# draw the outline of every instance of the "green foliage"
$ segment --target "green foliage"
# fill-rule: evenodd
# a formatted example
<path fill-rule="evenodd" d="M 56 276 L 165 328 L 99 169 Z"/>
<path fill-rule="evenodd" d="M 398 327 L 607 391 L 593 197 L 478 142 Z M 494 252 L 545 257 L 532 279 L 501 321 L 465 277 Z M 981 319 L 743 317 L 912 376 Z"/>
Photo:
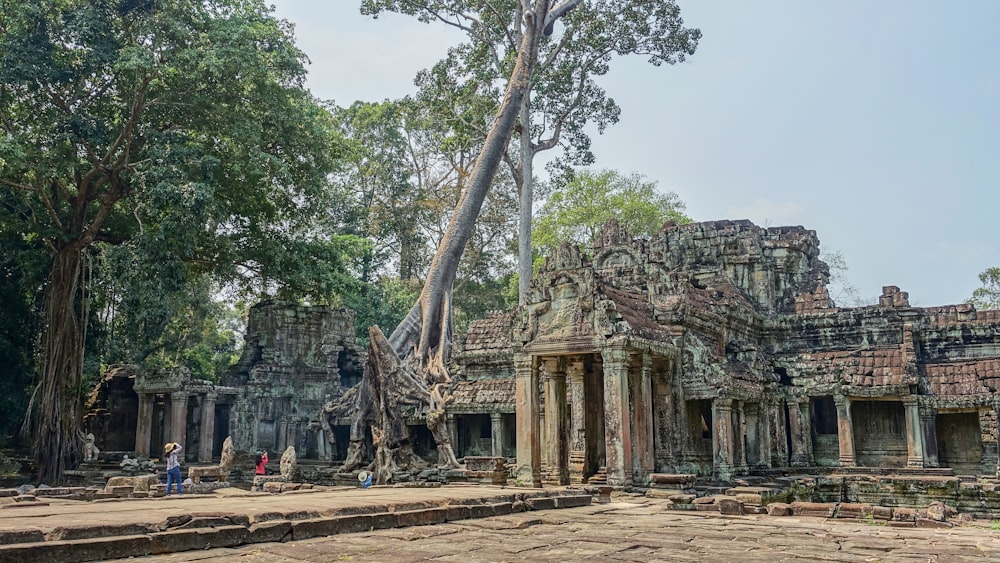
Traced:
<path fill-rule="evenodd" d="M 409 311 L 420 292 L 419 283 L 412 280 L 400 280 L 392 278 L 382 278 L 375 283 L 362 285 L 358 291 L 344 296 L 344 305 L 355 311 L 355 327 L 358 340 L 363 347 L 368 347 L 368 327 L 378 326 L 385 332 L 389 332 L 396 327 Z"/>
<path fill-rule="evenodd" d="M 47 306 L 61 320 L 42 323 L 42 349 L 62 351 L 41 361 L 40 386 L 51 390 L 40 404 L 39 463 L 64 460 L 39 469 L 48 477 L 73 464 L 75 447 L 63 437 L 72 434 L 83 368 L 95 372 L 99 364 L 142 358 L 163 363 L 191 362 L 198 373 L 209 378 L 232 351 L 232 337 L 224 331 L 208 293 L 225 287 L 247 299 L 292 295 L 315 302 L 334 302 L 357 283 L 347 272 L 347 257 L 362 247 L 359 238 L 337 234 L 327 212 L 342 198 L 328 179 L 338 166 L 342 143 L 328 111 L 303 88 L 305 55 L 293 45 L 291 25 L 275 18 L 262 0 L 158 0 L 154 1 L 6 0 L 0 3 L 0 199 L 11 212 L 0 224 L 5 241 L 17 236 L 35 249 L 48 248 L 50 264 L 66 264 L 73 273 L 78 255 L 85 255 L 83 275 L 52 277 L 45 285 Z M 104 344 L 82 362 L 84 338 Z"/>
<path fill-rule="evenodd" d="M 615 217 L 634 237 L 651 236 L 659 231 L 665 222 L 687 223 L 692 220 L 683 214 L 684 205 L 675 193 L 657 191 L 655 182 L 637 174 L 626 176 L 612 170 L 594 172 L 585 170 L 575 174 L 553 192 L 535 218 L 533 232 L 533 247 L 543 255 L 550 253 L 563 240 L 585 247 L 591 244 L 607 220 Z"/>
<path fill-rule="evenodd" d="M 980 310 L 993 310 L 1000 309 L 1000 267 L 991 267 L 979 274 L 979 279 L 983 286 L 976 289 L 968 302 Z"/>

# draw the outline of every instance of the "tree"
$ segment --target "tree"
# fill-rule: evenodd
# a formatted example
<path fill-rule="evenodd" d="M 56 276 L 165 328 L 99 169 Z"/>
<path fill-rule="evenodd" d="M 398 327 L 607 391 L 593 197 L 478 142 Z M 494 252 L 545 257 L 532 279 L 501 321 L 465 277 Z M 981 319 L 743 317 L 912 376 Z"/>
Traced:
<path fill-rule="evenodd" d="M 684 204 L 674 192 L 657 192 L 656 183 L 638 174 L 626 176 L 616 171 L 606 170 L 596 172 L 584 170 L 576 173 L 560 188 L 555 189 L 535 218 L 533 245 L 541 255 L 549 254 L 564 240 L 586 247 L 592 243 L 607 220 L 613 217 L 634 236 L 651 236 L 657 233 L 666 221 L 672 221 L 679 224 L 692 222 L 690 218 L 683 214 Z"/>
<path fill-rule="evenodd" d="M 433 259 L 420 296 L 406 317 L 387 340 L 377 327 L 372 327 L 368 359 L 361 384 L 349 396 L 356 398 L 352 407 L 343 404 L 326 406 L 325 413 L 332 416 L 352 409 L 355 419 L 352 429 L 352 451 L 356 453 L 364 423 L 373 422 L 372 432 L 376 447 L 376 481 L 386 482 L 398 463 L 407 464 L 413 456 L 405 426 L 399 423 L 395 406 L 418 402 L 426 411 L 427 424 L 438 446 L 439 460 L 448 465 L 457 465 L 443 415 L 451 380 L 446 367 L 452 336 L 452 292 L 460 260 L 509 141 L 538 56 L 538 46 L 544 31 L 579 4 L 581 0 L 562 0 L 553 4 L 548 0 L 523 1 L 518 4 L 511 26 L 520 29 L 522 37 L 514 66 L 506 85 L 505 95 L 491 124 L 472 172 Z M 382 10 L 413 11 L 409 2 L 393 0 L 366 0 L 362 7 L 374 14 Z M 435 2 L 439 7 L 450 2 Z"/>
<path fill-rule="evenodd" d="M 331 199 L 327 174 L 334 169 L 337 141 L 327 112 L 303 89 L 305 56 L 294 46 L 289 25 L 272 17 L 261 0 L 7 1 L 0 5 L 0 183 L 19 211 L 8 227 L 44 243 L 52 257 L 47 278 L 39 379 L 36 391 L 35 452 L 41 481 L 56 482 L 82 458 L 77 433 L 81 420 L 80 400 L 85 327 L 90 314 L 90 268 L 101 245 L 132 245 L 139 252 L 189 265 L 173 270 L 178 277 L 210 272 L 224 279 L 253 276 L 259 292 L 279 292 L 284 287 L 328 295 L 342 280 L 344 240 L 310 230 L 317 220 L 315 209 Z"/>
<path fill-rule="evenodd" d="M 570 3 L 574 7 L 563 17 L 563 28 L 547 27 L 540 43 L 538 58 L 519 111 L 516 129 L 518 145 L 504 155 L 519 194 L 518 269 L 520 278 L 519 299 L 523 305 L 531 275 L 531 230 L 534 199 L 533 161 L 537 154 L 560 146 L 564 153 L 557 163 L 589 164 L 593 162 L 586 125 L 595 125 L 599 133 L 618 120 L 620 109 L 595 79 L 608 73 L 613 58 L 634 55 L 646 56 L 653 66 L 678 63 L 694 53 L 702 32 L 684 26 L 675 0 L 590 0 Z M 447 57 L 430 70 L 420 73 L 417 81 L 425 95 L 439 97 L 442 105 L 463 108 L 481 103 L 481 98 L 492 98 L 499 104 L 501 91 L 493 85 L 509 74 L 522 40 L 521 26 L 513 25 L 524 11 L 523 2 L 512 0 L 485 3 L 477 0 L 458 1 L 401 0 L 394 2 L 364 2 L 362 10 L 391 3 L 394 10 L 418 16 L 422 21 L 439 21 L 465 32 L 471 41 L 451 49 Z"/>
<path fill-rule="evenodd" d="M 1000 309 L 1000 267 L 991 267 L 979 274 L 979 279 L 983 286 L 974 290 L 972 297 L 967 302 L 973 305 L 978 309 L 983 310 L 991 310 Z"/>

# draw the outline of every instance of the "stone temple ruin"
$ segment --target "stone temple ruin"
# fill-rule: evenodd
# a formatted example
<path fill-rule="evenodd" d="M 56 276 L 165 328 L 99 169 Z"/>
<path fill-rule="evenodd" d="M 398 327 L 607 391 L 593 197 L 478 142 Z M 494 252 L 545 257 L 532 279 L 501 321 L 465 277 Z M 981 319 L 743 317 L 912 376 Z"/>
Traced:
<path fill-rule="evenodd" d="M 709 480 L 730 481 L 739 476 L 831 471 L 842 473 L 997 476 L 1000 366 L 1000 311 L 979 311 L 967 304 L 923 308 L 910 306 L 907 293 L 888 285 L 875 305 L 839 309 L 827 294 L 828 266 L 820 260 L 817 233 L 800 227 L 761 228 L 747 221 L 718 221 L 666 226 L 652 239 L 635 239 L 612 221 L 588 251 L 563 243 L 534 278 L 526 307 L 473 322 L 456 340 L 451 369 L 457 381 L 447 411 L 456 456 L 472 460 L 508 458 L 514 481 L 523 485 L 587 483 L 627 488 L 649 486 L 665 473 Z M 125 451 L 147 454 L 168 439 L 185 444 L 188 458 L 204 462 L 218 456 L 221 440 L 229 434 L 240 452 L 296 446 L 300 459 L 333 468 L 347 456 L 350 418 L 322 421 L 321 409 L 361 379 L 362 354 L 355 345 L 352 314 L 345 310 L 264 302 L 251 311 L 246 350 L 219 385 L 193 380 L 182 370 L 141 373 L 128 367 L 113 371 L 96 391 L 86 423 L 102 452 Z M 434 442 L 416 412 L 409 420 L 415 453 L 435 462 Z"/>

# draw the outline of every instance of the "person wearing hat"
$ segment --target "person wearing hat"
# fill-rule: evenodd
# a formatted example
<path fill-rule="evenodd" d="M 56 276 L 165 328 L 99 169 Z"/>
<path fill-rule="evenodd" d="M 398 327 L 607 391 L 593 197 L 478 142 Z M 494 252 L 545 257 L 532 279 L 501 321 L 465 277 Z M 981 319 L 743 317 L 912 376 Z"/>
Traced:
<path fill-rule="evenodd" d="M 177 454 L 182 450 L 182 446 L 174 442 L 168 442 L 164 448 L 164 455 L 167 456 L 167 480 L 166 493 L 169 497 L 171 493 L 171 484 L 176 483 L 177 494 L 182 496 L 182 484 L 180 466 Z"/>

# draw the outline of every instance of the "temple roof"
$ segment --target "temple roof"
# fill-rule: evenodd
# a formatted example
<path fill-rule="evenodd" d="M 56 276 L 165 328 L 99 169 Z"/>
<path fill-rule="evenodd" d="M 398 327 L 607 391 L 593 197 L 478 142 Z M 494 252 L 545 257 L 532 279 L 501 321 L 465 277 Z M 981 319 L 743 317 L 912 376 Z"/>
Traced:
<path fill-rule="evenodd" d="M 879 349 L 819 352 L 803 354 L 798 357 L 799 365 L 804 371 L 822 381 L 840 383 L 860 387 L 916 384 L 915 375 L 906 373 L 900 348 L 894 349 Z"/>
<path fill-rule="evenodd" d="M 471 322 L 465 335 L 464 348 L 464 353 L 491 352 L 497 352 L 510 351 L 512 344 L 512 314 L 508 312 L 495 312 L 486 318 Z"/>
<path fill-rule="evenodd" d="M 456 407 L 467 406 L 502 405 L 514 404 L 515 384 L 513 379 L 506 378 L 504 379 L 486 379 L 471 381 L 460 381 L 455 385 L 452 395 L 452 400 L 449 404 L 449 411 Z"/>

